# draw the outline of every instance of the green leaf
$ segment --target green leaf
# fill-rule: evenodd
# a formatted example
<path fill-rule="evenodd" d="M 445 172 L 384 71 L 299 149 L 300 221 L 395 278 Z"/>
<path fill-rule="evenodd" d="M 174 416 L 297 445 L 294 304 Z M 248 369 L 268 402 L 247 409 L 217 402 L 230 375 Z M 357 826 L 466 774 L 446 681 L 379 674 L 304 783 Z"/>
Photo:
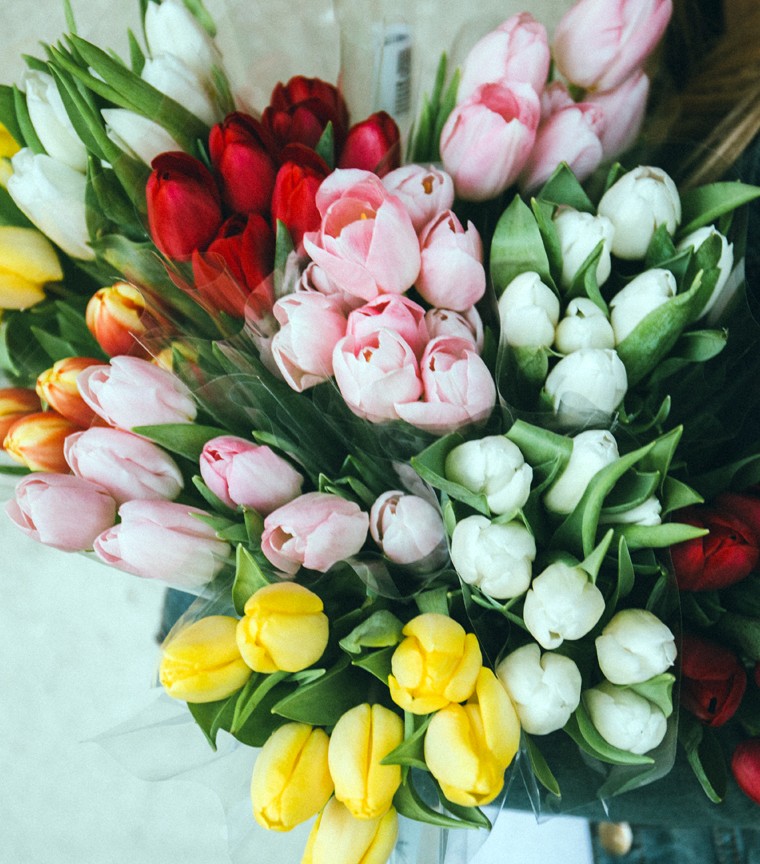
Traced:
<path fill-rule="evenodd" d="M 387 685 L 388 678 L 392 671 L 391 663 L 392 657 L 396 649 L 395 645 L 379 650 L 370 652 L 352 661 L 353 665 L 357 667 L 365 670 L 371 674 L 385 685 Z"/>
<path fill-rule="evenodd" d="M 0 225 L 22 227 L 33 227 L 31 222 L 22 212 L 15 203 L 5 188 L 0 185 Z"/>
<path fill-rule="evenodd" d="M 45 154 L 46 152 L 35 130 L 30 117 L 28 109 L 25 95 L 19 88 L 14 85 L 13 90 L 15 116 L 20 133 L 26 146 L 29 147 L 34 154 Z"/>
<path fill-rule="evenodd" d="M 492 239 L 490 269 L 491 280 L 498 298 L 515 277 L 527 271 L 537 272 L 541 278 L 548 286 L 554 287 L 550 265 L 537 221 L 530 208 L 520 197 L 516 196 L 499 219 Z"/>
<path fill-rule="evenodd" d="M 681 196 L 682 210 L 682 222 L 678 237 L 682 237 L 701 227 L 713 224 L 721 216 L 760 197 L 760 187 L 737 182 L 719 182 L 688 190 Z"/>
<path fill-rule="evenodd" d="M 456 432 L 440 439 L 425 449 L 418 455 L 411 458 L 411 464 L 419 476 L 435 488 L 440 490 L 456 500 L 460 501 L 486 516 L 490 516 L 490 512 L 484 495 L 474 493 L 462 485 L 446 479 L 445 472 L 445 466 L 446 458 L 453 449 L 464 442 L 464 438 Z"/>
<path fill-rule="evenodd" d="M 447 815 L 432 808 L 423 800 L 413 783 L 413 775 L 409 773 L 405 781 L 399 787 L 393 799 L 393 805 L 399 814 L 418 821 L 444 828 L 478 828 L 485 827 L 481 819 L 476 817 L 470 820 L 466 820 Z"/>
<path fill-rule="evenodd" d="M 568 165 L 563 162 L 557 168 L 538 193 L 538 199 L 555 204 L 569 206 L 578 211 L 595 214 L 596 209 L 578 180 Z"/>
<path fill-rule="evenodd" d="M 129 28 L 128 33 L 130 56 L 130 65 L 133 72 L 138 76 L 142 73 L 145 63 L 145 55 L 133 31 Z"/>
<path fill-rule="evenodd" d="M 340 661 L 323 676 L 314 681 L 301 686 L 291 694 L 278 701 L 272 709 L 275 713 L 288 719 L 312 725 L 333 726 L 342 715 L 352 708 L 367 701 L 368 685 L 366 674 L 359 669 L 353 667 L 347 657 Z"/>
<path fill-rule="evenodd" d="M 397 645 L 402 639 L 403 624 L 390 610 L 380 610 L 375 612 L 356 627 L 345 637 L 339 641 L 340 647 L 345 651 L 351 654 L 360 654 L 363 648 L 383 648 Z"/>
<path fill-rule="evenodd" d="M 187 703 L 188 708 L 195 721 L 203 732 L 213 750 L 216 750 L 216 739 L 219 729 L 229 730 L 234 715 L 236 702 L 240 691 L 238 692 L 223 700 L 206 703 Z"/>
<path fill-rule="evenodd" d="M 578 269 L 565 295 L 568 300 L 579 297 L 584 297 L 589 299 L 602 311 L 605 316 L 609 318 L 609 309 L 601 294 L 596 276 L 599 261 L 604 248 L 604 240 L 597 244 Z"/>
<path fill-rule="evenodd" d="M 202 0 L 182 0 L 189 11 L 190 11 L 206 32 L 212 38 L 216 37 L 217 29 L 213 17 L 206 8 Z"/>
<path fill-rule="evenodd" d="M 335 140 L 333 124 L 330 120 L 325 127 L 323 132 L 316 146 L 315 150 L 318 156 L 322 158 L 328 166 L 331 171 L 335 166 Z"/>
<path fill-rule="evenodd" d="M 643 682 L 626 687 L 656 705 L 668 719 L 673 713 L 673 705 L 672 692 L 675 681 L 675 676 L 669 673 L 664 673 Z"/>
<path fill-rule="evenodd" d="M 561 790 L 558 782 L 541 752 L 531 736 L 523 732 L 522 738 L 529 760 L 532 773 L 541 784 L 554 796 L 561 798 Z"/>
<path fill-rule="evenodd" d="M 707 727 L 702 726 L 695 718 L 685 715 L 681 719 L 679 727 L 679 739 L 686 752 L 688 762 L 707 797 L 715 804 L 723 801 L 727 788 L 728 772 L 725 757 L 713 732 Z"/>
<path fill-rule="evenodd" d="M 433 613 L 440 614 L 445 616 L 449 616 L 448 591 L 448 587 L 442 587 L 420 593 L 416 598 L 416 603 L 420 613 Z"/>
<path fill-rule="evenodd" d="M 240 615 L 244 615 L 244 608 L 247 601 L 256 591 L 270 583 L 249 551 L 242 545 L 238 545 L 236 549 L 236 566 L 235 577 L 232 590 L 232 597 L 236 612 Z"/>
<path fill-rule="evenodd" d="M 663 483 L 661 495 L 662 511 L 663 515 L 665 515 L 691 505 L 696 504 L 703 503 L 704 498 L 693 489 L 680 481 L 670 476 L 666 476 Z"/>
<path fill-rule="evenodd" d="M 582 701 L 564 728 L 568 734 L 583 751 L 603 762 L 620 765 L 650 765 L 654 763 L 653 758 L 643 755 L 637 755 L 612 746 L 602 737 L 593 724 Z"/>
<path fill-rule="evenodd" d="M 580 567 L 590 575 L 595 585 L 599 571 L 603 563 L 613 537 L 614 530 L 610 529 L 591 553 L 581 562 Z"/>
<path fill-rule="evenodd" d="M 666 224 L 661 224 L 655 232 L 650 242 L 646 252 L 645 265 L 646 269 L 660 267 L 678 254 Z"/>
<path fill-rule="evenodd" d="M 230 731 L 235 734 L 242 728 L 267 694 L 291 673 L 279 671 L 271 674 L 253 674 L 239 695 L 236 703 Z"/>
<path fill-rule="evenodd" d="M 628 547 L 633 550 L 649 548 L 665 548 L 710 533 L 705 529 L 701 529 L 690 525 L 679 523 L 664 523 L 657 525 L 648 526 L 640 525 L 614 525 L 615 535 L 625 537 Z"/>
<path fill-rule="evenodd" d="M 217 437 L 228 433 L 223 429 L 191 423 L 166 424 L 152 425 L 136 427 L 132 431 L 149 439 L 171 452 L 185 457 L 197 463 L 205 444 L 210 440 Z"/>
<path fill-rule="evenodd" d="M 510 428 L 506 434 L 507 438 L 517 445 L 527 462 L 534 467 L 544 464 L 549 464 L 559 459 L 564 467 L 569 460 L 574 445 L 571 438 L 550 431 L 518 419 Z"/>
<path fill-rule="evenodd" d="M 423 719 L 422 723 L 395 748 L 391 751 L 381 760 L 381 764 L 395 764 L 427 770 L 424 755 L 424 737 L 433 715 L 431 714 Z"/>
<path fill-rule="evenodd" d="M 16 105 L 15 88 L 9 85 L 2 84 L 0 87 L 0 121 L 5 127 L 19 146 L 21 147 L 25 146 L 25 139 L 20 125 L 17 119 L 16 110 Z"/>
<path fill-rule="evenodd" d="M 539 198 L 531 200 L 531 206 L 543 240 L 551 271 L 557 283 L 561 281 L 562 267 L 562 256 L 561 245 L 553 218 L 554 206 Z"/>

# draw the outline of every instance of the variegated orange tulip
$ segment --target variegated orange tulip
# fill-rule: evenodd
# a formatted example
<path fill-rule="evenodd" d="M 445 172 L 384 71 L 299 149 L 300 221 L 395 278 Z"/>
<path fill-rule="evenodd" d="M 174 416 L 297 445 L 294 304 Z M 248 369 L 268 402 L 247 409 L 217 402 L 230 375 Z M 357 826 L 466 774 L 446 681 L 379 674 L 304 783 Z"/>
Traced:
<path fill-rule="evenodd" d="M 68 420 L 83 428 L 87 428 L 97 422 L 102 424 L 101 420 L 83 400 L 77 387 L 77 378 L 82 371 L 92 365 L 102 365 L 102 360 L 85 357 L 70 357 L 58 361 L 49 369 L 40 374 L 36 383 L 36 391 L 39 397 L 47 402 L 49 406 Z"/>
<path fill-rule="evenodd" d="M 120 281 L 110 286 L 102 288 L 91 297 L 86 309 L 86 321 L 88 328 L 104 351 L 110 356 L 127 355 L 146 357 L 148 353 L 140 343 L 139 339 L 146 331 L 156 324 L 156 319 L 151 313 L 141 292 L 133 285 Z"/>
<path fill-rule="evenodd" d="M 33 389 L 20 388 L 0 388 L 0 445 L 10 428 L 16 421 L 29 414 L 41 411 L 41 405 L 40 400 Z"/>
<path fill-rule="evenodd" d="M 5 436 L 3 447 L 10 456 L 33 471 L 41 471 L 63 473 L 69 473 L 69 468 L 63 455 L 64 441 L 69 434 L 81 431 L 81 428 L 54 411 L 45 411 L 26 415 L 12 425 Z"/>

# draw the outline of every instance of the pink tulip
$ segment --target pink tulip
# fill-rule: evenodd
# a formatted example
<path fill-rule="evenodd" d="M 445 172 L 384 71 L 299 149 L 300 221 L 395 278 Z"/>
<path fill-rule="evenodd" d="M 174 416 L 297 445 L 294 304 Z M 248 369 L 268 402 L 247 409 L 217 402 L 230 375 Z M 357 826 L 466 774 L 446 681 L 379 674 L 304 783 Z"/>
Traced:
<path fill-rule="evenodd" d="M 96 538 L 100 533 L 113 525 L 116 519 L 116 503 L 104 488 L 81 478 L 70 475 L 49 473 L 45 474 L 34 473 L 21 480 L 16 487 L 15 497 L 5 505 L 8 516 L 26 535 L 43 544 L 66 551 L 82 551 L 91 549 Z"/>
<path fill-rule="evenodd" d="M 607 91 L 619 86 L 635 71 L 639 69 L 661 39 L 672 14 L 672 0 L 578 0 L 563 17 L 555 33 L 553 45 L 553 54 L 556 65 L 565 77 L 577 86 L 596 91 Z"/>
<path fill-rule="evenodd" d="M 420 236 L 421 256 L 421 266 L 416 288 L 423 299 L 434 306 L 461 311 L 471 307 L 484 296 L 486 285 L 486 277 L 483 265 L 483 250 L 481 238 L 475 226 L 469 221 L 466 231 L 453 211 L 449 210 L 440 213 L 425 227 Z"/>
<path fill-rule="evenodd" d="M 215 530 L 199 518 L 208 515 L 203 510 L 174 502 L 133 500 L 123 504 L 119 509 L 120 523 L 100 534 L 94 541 L 94 550 L 98 557 L 109 565 L 141 577 L 155 579 L 186 589 L 196 589 L 211 581 L 220 570 L 231 553 L 230 545 L 216 538 Z"/>
<path fill-rule="evenodd" d="M 90 366 L 81 373 L 76 381 L 82 397 L 95 413 L 110 425 L 129 430 L 134 427 L 145 425 L 179 423 L 191 423 L 195 418 L 197 411 L 188 387 L 171 373 L 145 360 L 129 356 L 118 356 L 111 359 L 110 365 Z"/>
<path fill-rule="evenodd" d="M 399 198 L 407 209 L 418 234 L 431 219 L 440 211 L 450 209 L 454 202 L 454 184 L 449 174 L 432 166 L 425 166 L 417 164 L 409 164 L 394 170 L 383 178 L 383 184 L 388 191 Z"/>
<path fill-rule="evenodd" d="M 443 128 L 440 141 L 440 152 L 445 169 L 452 175 L 458 196 L 467 200 L 481 201 L 496 197 L 514 182 L 522 169 L 533 145 L 540 117 L 540 102 L 535 90 L 528 84 L 484 84 L 453 110 Z"/>
<path fill-rule="evenodd" d="M 435 562 L 431 561 L 431 569 L 440 564 L 446 555 L 444 526 L 439 510 L 421 497 L 395 490 L 383 493 L 372 505 L 369 524 L 371 536 L 389 559 L 395 563 L 404 565 L 435 558 Z M 443 555 L 433 555 L 438 549 Z"/>
<path fill-rule="evenodd" d="M 229 507 L 243 506 L 252 508 L 264 516 L 300 495 L 304 477 L 286 461 L 267 446 L 261 446 L 234 436 L 220 436 L 206 442 L 200 457 L 200 467 L 201 477 L 211 491 Z"/>
<path fill-rule="evenodd" d="M 530 84 L 539 95 L 547 80 L 550 62 L 550 54 L 545 27 L 526 11 L 511 17 L 476 43 L 467 56 L 462 67 L 462 75 L 457 95 L 459 103 L 468 98 L 480 85 L 500 81 Z"/>
<path fill-rule="evenodd" d="M 382 293 L 403 293 L 411 287 L 419 273 L 420 256 L 417 238 L 411 219 L 402 202 L 386 191 L 380 179 L 369 172 L 348 169 L 334 171 L 322 184 L 316 198 L 322 218 L 320 230 L 304 235 L 304 246 L 307 253 L 324 271 L 331 283 L 341 291 L 369 300 Z"/>
<path fill-rule="evenodd" d="M 476 308 L 472 307 L 461 312 L 440 308 L 429 309 L 426 313 L 425 318 L 431 340 L 440 336 L 455 337 L 470 341 L 478 355 L 482 352 L 484 340 L 484 332 L 482 320 Z"/>
<path fill-rule="evenodd" d="M 439 337 L 428 344 L 420 364 L 424 391 L 423 401 L 397 405 L 397 410 L 400 417 L 411 424 L 434 434 L 444 434 L 455 430 L 469 423 L 486 419 L 494 407 L 496 398 L 495 386 L 490 372 L 469 341 L 452 337 Z"/>
<path fill-rule="evenodd" d="M 610 160 L 627 150 L 636 140 L 644 118 L 648 98 L 650 81 L 645 73 L 637 72 L 613 90 L 594 94 L 588 98 L 587 102 L 600 108 L 604 114 L 605 121 L 601 136 L 601 141 L 605 160 Z"/>
<path fill-rule="evenodd" d="M 605 120 L 603 112 L 600 108 L 589 103 L 578 103 L 562 108 L 553 114 L 539 126 L 535 143 L 520 178 L 521 189 L 530 190 L 538 188 L 549 178 L 561 162 L 566 162 L 579 180 L 584 180 L 599 166 L 603 155 L 601 139 Z"/>
<path fill-rule="evenodd" d="M 417 358 L 421 356 L 429 339 L 424 309 L 418 304 L 404 296 L 396 295 L 382 295 L 374 300 L 355 310 L 349 315 L 346 333 L 362 344 L 376 336 L 380 330 L 390 330 L 400 337 L 412 350 Z"/>
<path fill-rule="evenodd" d="M 161 448 L 147 440 L 124 430 L 102 427 L 93 427 L 88 430 L 69 435 L 64 444 L 64 456 L 75 475 L 100 485 L 108 491 L 118 504 L 134 499 L 173 499 L 178 496 L 184 485 L 182 474 L 175 461 Z"/>
<path fill-rule="evenodd" d="M 301 392 L 331 378 L 333 373 L 332 358 L 333 349 L 346 332 L 346 317 L 339 295 L 326 296 L 315 291 L 306 292 L 298 291 L 279 299 L 272 310 L 281 328 L 274 336 L 271 347 L 273 358 L 285 381 L 294 390 Z"/>
<path fill-rule="evenodd" d="M 368 515 L 356 504 L 334 495 L 313 492 L 303 495 L 271 513 L 265 520 L 261 543 L 263 553 L 277 569 L 291 576 L 295 574 L 301 566 L 324 573 L 336 563 L 359 552 L 365 542 L 368 530 Z"/>
<path fill-rule="evenodd" d="M 415 402 L 422 393 L 422 383 L 420 377 L 418 363 L 413 350 L 399 335 L 390 330 L 381 330 L 374 336 L 364 340 L 359 340 L 352 336 L 347 336 L 336 345 L 333 355 L 333 365 L 336 382 L 343 398 L 352 412 L 372 422 L 381 422 L 400 418 L 398 410 L 402 403 Z"/>

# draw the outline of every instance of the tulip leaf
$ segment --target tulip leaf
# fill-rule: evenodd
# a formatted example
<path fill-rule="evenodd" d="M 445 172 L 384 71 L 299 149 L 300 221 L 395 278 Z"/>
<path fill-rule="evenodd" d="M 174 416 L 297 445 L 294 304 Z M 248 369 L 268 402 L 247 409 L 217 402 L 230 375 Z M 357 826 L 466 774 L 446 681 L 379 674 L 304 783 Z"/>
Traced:
<path fill-rule="evenodd" d="M 669 355 L 652 371 L 649 381 L 653 384 L 674 376 L 693 363 L 701 363 L 706 362 L 719 354 L 726 347 L 729 335 L 727 330 L 705 330 L 684 332 Z"/>
<path fill-rule="evenodd" d="M 542 236 L 536 219 L 528 205 L 517 195 L 501 216 L 495 228 L 491 246 L 490 273 L 497 299 L 515 277 L 527 271 L 536 272 L 547 285 L 554 287 L 551 271 Z"/>
<path fill-rule="evenodd" d="M 688 762 L 707 797 L 714 803 L 722 803 L 727 790 L 728 772 L 725 758 L 718 742 L 712 730 L 702 725 L 694 718 L 684 714 L 679 721 L 679 740 L 685 750 Z"/>
<path fill-rule="evenodd" d="M 185 457 L 194 462 L 198 461 L 204 446 L 208 441 L 216 437 L 227 434 L 225 430 L 219 428 L 192 423 L 174 423 L 166 424 L 150 425 L 135 427 L 132 431 L 149 439 L 169 451 Z"/>
<path fill-rule="evenodd" d="M 333 123 L 330 120 L 326 125 L 322 134 L 315 148 L 317 155 L 321 157 L 332 171 L 335 166 L 335 139 Z"/>
<path fill-rule="evenodd" d="M 648 548 L 663 548 L 705 535 L 709 531 L 694 526 L 680 523 L 664 523 L 656 525 L 640 525 L 636 524 L 620 525 L 615 525 L 614 529 L 617 536 L 624 536 L 630 549 L 634 550 Z"/>
<path fill-rule="evenodd" d="M 631 685 L 624 689 L 629 689 L 656 705 L 668 719 L 673 714 L 673 704 L 672 693 L 675 680 L 675 676 L 669 673 L 664 673 L 640 683 Z"/>
<path fill-rule="evenodd" d="M 230 731 L 233 735 L 237 734 L 246 723 L 267 694 L 291 673 L 279 671 L 270 674 L 254 673 L 243 688 L 236 701 Z"/>
<path fill-rule="evenodd" d="M 731 644 L 736 646 L 754 663 L 760 662 L 760 619 L 739 614 L 728 612 L 722 616 L 716 625 L 716 634 Z"/>
<path fill-rule="evenodd" d="M 559 459 L 564 467 L 569 460 L 573 447 L 572 439 L 526 422 L 522 420 L 517 420 L 506 433 L 506 437 L 518 446 L 526 461 L 533 466 L 544 464 L 551 464 Z"/>
<path fill-rule="evenodd" d="M 458 812 L 467 814 L 467 818 L 458 818 L 452 815 L 447 815 L 435 809 L 425 802 L 413 783 L 413 774 L 409 773 L 405 781 L 399 787 L 393 799 L 393 805 L 399 814 L 418 821 L 444 828 L 490 828 L 490 823 L 482 813 L 475 808 L 461 808 Z M 450 802 L 446 801 L 444 805 L 448 810 Z"/>
<path fill-rule="evenodd" d="M 654 759 L 645 755 L 638 755 L 611 745 L 603 738 L 594 725 L 582 701 L 565 726 L 564 730 L 584 752 L 595 758 L 607 763 L 618 765 L 649 765 L 654 764 Z"/>
<path fill-rule="evenodd" d="M 94 358 L 102 358 L 107 363 L 107 357 L 87 327 L 84 315 L 68 302 L 60 300 L 54 303 L 56 323 L 61 337 L 77 346 L 76 354 L 80 356 L 86 356 Z"/>
<path fill-rule="evenodd" d="M 20 147 L 25 146 L 25 139 L 20 125 L 18 122 L 16 112 L 16 105 L 15 88 L 9 85 L 2 84 L 0 87 L 0 121 Z"/>
<path fill-rule="evenodd" d="M 14 85 L 13 90 L 15 115 L 19 130 L 26 146 L 35 154 L 46 154 L 46 151 L 39 138 L 35 130 L 30 117 L 25 95 L 19 88 Z"/>
<path fill-rule="evenodd" d="M 128 29 L 128 34 L 130 57 L 130 66 L 132 71 L 137 75 L 141 75 L 145 64 L 145 55 L 132 29 Z"/>
<path fill-rule="evenodd" d="M 363 621 L 346 636 L 340 640 L 340 647 L 349 654 L 360 654 L 363 648 L 383 648 L 397 645 L 402 639 L 403 622 L 388 610 L 380 610 L 375 612 Z"/>
<path fill-rule="evenodd" d="M 213 750 L 217 750 L 216 741 L 217 734 L 220 729 L 228 730 L 231 725 L 235 710 L 236 703 L 240 690 L 226 699 L 214 702 L 204 703 L 187 703 L 189 711 L 207 739 Z"/>
<path fill-rule="evenodd" d="M 211 38 L 216 37 L 217 29 L 213 17 L 206 8 L 202 0 L 183 0 L 184 4 Z"/>
<path fill-rule="evenodd" d="M 531 199 L 531 206 L 542 236 L 551 271 L 557 282 L 560 280 L 562 271 L 562 256 L 561 245 L 556 227 L 552 218 L 554 209 L 552 205 L 540 199 Z"/>
<path fill-rule="evenodd" d="M 557 205 L 569 206 L 578 211 L 595 214 L 595 208 L 579 181 L 567 163 L 562 162 L 557 168 L 538 193 L 538 198 L 543 201 L 547 201 Z"/>
<path fill-rule="evenodd" d="M 268 585 L 270 581 L 260 567 L 253 556 L 243 545 L 239 544 L 236 550 L 236 566 L 235 577 L 232 589 L 232 598 L 236 612 L 240 615 L 244 614 L 244 608 L 247 601 L 257 590 Z"/>
<path fill-rule="evenodd" d="M 590 299 L 602 311 L 605 316 L 609 318 L 609 309 L 600 292 L 597 276 L 597 267 L 604 249 L 604 240 L 600 240 L 578 269 L 565 295 L 568 300 L 580 297 Z"/>
<path fill-rule="evenodd" d="M 388 679 L 392 671 L 391 660 L 396 648 L 395 644 L 380 650 L 369 652 L 359 658 L 351 661 L 353 665 L 365 670 L 370 673 L 384 684 L 387 685 Z"/>
<path fill-rule="evenodd" d="M 286 722 L 283 718 L 273 713 L 272 708 L 282 698 L 295 690 L 297 686 L 294 675 L 288 675 L 261 695 L 255 706 L 248 715 L 246 720 L 232 733 L 236 739 L 247 746 L 256 747 L 262 747 L 273 733 Z M 242 696 L 237 699 L 239 705 Z"/>
<path fill-rule="evenodd" d="M 630 594 L 634 587 L 636 576 L 628 545 L 624 537 L 619 537 L 617 552 L 617 578 L 613 594 L 607 604 L 602 620 L 603 624 L 612 617 L 620 600 Z"/>
<path fill-rule="evenodd" d="M 456 432 L 438 440 L 410 460 L 412 466 L 420 477 L 432 486 L 440 490 L 456 500 L 468 505 L 478 512 L 486 516 L 491 516 L 484 494 L 474 493 L 465 487 L 446 478 L 445 471 L 446 458 L 453 449 L 464 442 L 464 438 Z"/>
<path fill-rule="evenodd" d="M 0 186 L 0 226 L 33 227 L 31 222 L 18 207 L 4 187 Z"/>
<path fill-rule="evenodd" d="M 682 224 L 678 236 L 685 236 L 700 227 L 711 225 L 720 217 L 760 197 L 760 187 L 739 182 L 718 182 L 688 190 L 681 195 L 682 211 Z"/>
<path fill-rule="evenodd" d="M 523 732 L 522 737 L 522 741 L 528 756 L 532 773 L 541 784 L 554 796 L 561 798 L 561 790 L 557 780 L 550 768 L 545 758 L 531 736 Z"/>
<path fill-rule="evenodd" d="M 664 516 L 670 513 L 695 504 L 703 503 L 704 498 L 693 489 L 682 482 L 670 476 L 666 476 L 663 483 L 661 496 L 662 510 Z"/>
<path fill-rule="evenodd" d="M 654 233 L 647 249 L 644 268 L 649 269 L 663 267 L 665 263 L 678 256 L 678 253 L 666 224 L 660 224 Z"/>
<path fill-rule="evenodd" d="M 234 513 L 221 499 L 212 492 L 199 475 L 192 476 L 192 483 L 201 495 L 206 503 L 215 511 L 230 516 Z"/>
<path fill-rule="evenodd" d="M 680 602 L 683 619 L 700 628 L 713 627 L 727 609 L 722 605 L 720 594 L 716 591 L 683 591 L 680 596 Z"/>
<path fill-rule="evenodd" d="M 594 584 L 596 584 L 599 572 L 612 540 L 614 532 L 610 529 L 591 553 L 581 562 L 580 567 L 589 574 Z"/>
<path fill-rule="evenodd" d="M 660 475 L 659 471 L 646 472 L 633 469 L 623 475 L 606 498 L 601 513 L 601 521 L 605 522 L 608 517 L 615 517 L 627 512 L 643 503 L 654 494 L 660 485 Z"/>
<path fill-rule="evenodd" d="M 424 718 L 423 722 L 396 747 L 381 760 L 381 764 L 395 764 L 428 771 L 424 756 L 424 737 L 433 715 L 432 714 Z M 406 717 L 414 716 L 407 713 Z"/>
<path fill-rule="evenodd" d="M 48 355 L 52 362 L 77 355 L 77 350 L 72 343 L 41 328 L 36 327 L 32 327 L 31 331 L 43 349 Z"/>
<path fill-rule="evenodd" d="M 529 410 L 533 408 L 549 371 L 549 350 L 545 347 L 511 346 L 506 340 L 504 331 L 502 331 L 497 357 L 496 376 L 498 391 L 502 399 L 507 403 L 523 410 Z"/>

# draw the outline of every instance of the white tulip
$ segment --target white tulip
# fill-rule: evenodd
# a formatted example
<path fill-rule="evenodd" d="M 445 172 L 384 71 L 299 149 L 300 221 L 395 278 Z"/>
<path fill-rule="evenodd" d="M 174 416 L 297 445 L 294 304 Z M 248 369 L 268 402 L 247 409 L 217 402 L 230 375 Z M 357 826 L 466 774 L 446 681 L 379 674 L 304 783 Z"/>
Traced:
<path fill-rule="evenodd" d="M 446 478 L 460 484 L 474 493 L 485 495 L 489 509 L 493 514 L 514 516 L 519 509 L 523 507 L 529 496 L 533 473 L 531 466 L 526 463 L 522 453 L 514 443 L 503 436 L 496 435 L 466 442 L 453 449 L 446 458 L 445 467 Z"/>
<path fill-rule="evenodd" d="M 638 275 L 610 300 L 611 322 L 617 344 L 621 343 L 649 313 L 677 295 L 677 284 L 673 273 L 667 269 L 653 268 Z"/>
<path fill-rule="evenodd" d="M 577 211 L 571 208 L 562 207 L 558 209 L 553 219 L 560 243 L 562 258 L 562 268 L 561 283 L 566 288 L 570 286 L 582 265 L 600 242 L 604 243 L 601 255 L 597 265 L 596 276 L 598 286 L 604 284 L 611 273 L 611 252 L 615 230 L 612 222 L 604 216 Z"/>
<path fill-rule="evenodd" d="M 141 77 L 150 85 L 184 107 L 202 121 L 211 126 L 220 119 L 219 110 L 209 93 L 203 78 L 182 60 L 171 54 L 162 54 L 146 60 Z"/>
<path fill-rule="evenodd" d="M 25 147 L 12 158 L 13 173 L 8 181 L 8 191 L 16 204 L 38 229 L 70 256 L 84 260 L 92 260 L 95 256 L 88 244 L 89 237 L 85 213 L 85 198 L 86 180 L 85 175 L 45 154 L 35 154 Z"/>
<path fill-rule="evenodd" d="M 619 459 L 619 453 L 615 437 L 607 430 L 587 430 L 573 437 L 572 442 L 573 446 L 567 466 L 545 494 L 543 501 L 545 507 L 555 513 L 568 514 L 573 511 L 583 496 L 592 478 L 601 470 Z"/>
<path fill-rule="evenodd" d="M 206 78 L 213 66 L 220 63 L 219 53 L 213 41 L 209 35 L 181 0 L 164 0 L 160 3 L 148 3 L 145 16 L 145 32 L 148 45 L 152 56 L 163 54 L 171 54 L 180 58 L 199 75 Z"/>
<path fill-rule="evenodd" d="M 681 240 L 676 247 L 677 251 L 681 252 L 689 248 L 696 250 L 708 239 L 713 236 L 719 237 L 721 244 L 721 252 L 718 264 L 720 274 L 712 293 L 707 303 L 700 313 L 700 317 L 707 315 L 716 305 L 719 299 L 724 300 L 721 295 L 732 271 L 734 262 L 733 245 L 728 242 L 727 238 L 712 226 L 704 226 L 692 232 Z"/>
<path fill-rule="evenodd" d="M 549 347 L 554 340 L 554 331 L 559 319 L 560 309 L 559 300 L 551 289 L 541 281 L 540 277 L 536 272 L 528 271 L 519 275 L 508 284 L 501 296 L 498 304 L 501 327 L 505 338 L 508 344 L 517 347 Z"/>
<path fill-rule="evenodd" d="M 85 172 L 87 165 L 87 150 L 76 132 L 66 111 L 55 81 L 51 75 L 37 71 L 27 71 L 23 77 L 23 84 L 26 94 L 26 100 L 30 118 L 35 131 L 47 154 L 56 160 L 79 172 Z"/>
<path fill-rule="evenodd" d="M 645 256 L 653 235 L 661 225 L 665 225 L 669 234 L 673 235 L 681 219 L 681 203 L 677 189 L 672 179 L 662 169 L 648 166 L 640 166 L 621 177 L 604 195 L 599 203 L 598 213 L 611 221 L 615 229 L 611 251 L 617 256 L 624 259 L 640 259 Z"/>
<path fill-rule="evenodd" d="M 451 556 L 455 568 L 462 579 L 468 584 L 479 587 L 484 593 L 496 599 L 508 599 L 523 594 L 531 583 L 531 566 L 536 554 L 535 539 L 522 523 L 512 522 L 505 524 L 493 523 L 484 516 L 474 515 L 464 519 L 457 524 L 452 537 Z"/>
<path fill-rule="evenodd" d="M 151 120 L 128 109 L 102 109 L 102 115 L 106 123 L 106 130 L 109 137 L 120 149 L 134 156 L 149 165 L 156 156 L 164 152 L 182 150 L 180 146 L 164 128 Z"/>
<path fill-rule="evenodd" d="M 677 654 L 674 636 L 668 627 L 652 613 L 643 609 L 627 609 L 616 613 L 595 641 L 598 662 L 604 676 L 614 684 L 625 685 L 640 683 L 665 672 L 674 662 Z"/>
<path fill-rule="evenodd" d="M 667 721 L 662 711 L 655 705 L 633 691 L 617 687 L 606 681 L 601 684 L 584 692 L 583 699 L 592 722 L 603 738 L 614 747 L 639 755 L 649 752 L 661 743 L 667 730 Z"/>
<path fill-rule="evenodd" d="M 600 521 L 605 524 L 633 524 L 645 526 L 652 526 L 661 524 L 662 520 L 661 517 L 662 507 L 661 502 L 653 494 L 640 504 L 625 511 L 619 513 L 609 514 L 602 514 Z"/>
<path fill-rule="evenodd" d="M 525 732 L 540 735 L 548 734 L 563 727 L 580 703 L 582 680 L 576 664 L 570 658 L 554 653 L 541 653 L 539 646 L 534 643 L 524 646 L 511 653 L 498 664 L 496 674 L 509 694 Z"/>
<path fill-rule="evenodd" d="M 548 374 L 545 384 L 545 391 L 553 403 L 554 411 L 562 425 L 566 427 L 607 424 L 627 392 L 627 375 L 625 367 L 615 351 L 608 349 L 583 349 L 564 356 Z"/>
<path fill-rule="evenodd" d="M 585 348 L 612 349 L 615 345 L 614 331 L 605 313 L 591 300 L 585 296 L 572 299 L 566 309 L 565 316 L 556 327 L 554 346 L 557 351 L 563 354 L 568 354 Z"/>

